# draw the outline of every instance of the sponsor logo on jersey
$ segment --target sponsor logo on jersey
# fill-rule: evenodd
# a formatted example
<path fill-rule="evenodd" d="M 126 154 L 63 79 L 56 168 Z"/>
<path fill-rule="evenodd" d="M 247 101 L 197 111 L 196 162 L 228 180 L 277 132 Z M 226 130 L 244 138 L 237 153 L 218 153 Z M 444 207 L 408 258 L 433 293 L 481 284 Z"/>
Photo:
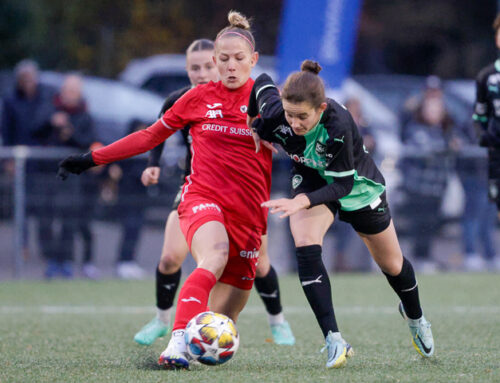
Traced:
<path fill-rule="evenodd" d="M 205 116 L 207 118 L 212 119 L 219 118 L 223 118 L 223 115 L 221 110 L 208 110 Z"/>
<path fill-rule="evenodd" d="M 241 107 L 240 105 L 240 110 L 242 113 L 246 113 L 247 111 L 247 107 L 246 105 L 242 105 Z"/>
<path fill-rule="evenodd" d="M 303 179 L 303 177 L 301 175 L 297 174 L 292 178 L 292 188 L 295 189 L 302 183 Z"/>
<path fill-rule="evenodd" d="M 334 142 L 339 142 L 343 144 L 344 142 L 344 136 L 340 137 L 342 138 L 333 138 Z"/>
<path fill-rule="evenodd" d="M 288 135 L 292 136 L 293 134 L 291 127 L 282 124 L 275 128 L 273 132 L 275 133 L 278 132 L 284 135 Z"/>
<path fill-rule="evenodd" d="M 247 280 L 251 281 L 255 279 L 256 278 L 253 278 L 244 276 L 240 278 L 243 280 Z"/>
<path fill-rule="evenodd" d="M 240 257 L 246 258 L 249 259 L 254 259 L 259 257 L 259 250 L 255 248 L 252 250 L 248 250 L 250 251 L 244 250 L 240 251 Z"/>
<path fill-rule="evenodd" d="M 208 210 L 216 210 L 220 212 L 221 212 L 221 210 L 219 206 L 217 204 L 213 203 L 203 203 L 199 205 L 193 207 L 192 210 L 194 214 L 198 213 L 199 211 Z"/>
<path fill-rule="evenodd" d="M 244 136 L 252 136 L 252 131 L 248 128 L 230 127 L 222 125 L 214 124 L 203 124 L 202 126 L 202 130 L 205 131 L 210 131 L 223 133 L 228 134 Z"/>
<path fill-rule="evenodd" d="M 315 150 L 317 154 L 321 156 L 325 154 L 326 150 L 326 144 L 322 143 L 318 141 L 317 141 L 315 146 Z"/>
<path fill-rule="evenodd" d="M 307 158 L 303 156 L 300 156 L 296 154 L 288 154 L 289 157 L 294 161 L 298 163 L 300 163 L 310 167 L 322 169 L 326 168 L 326 161 L 320 160 L 316 160 L 311 158 Z"/>
<path fill-rule="evenodd" d="M 206 104 L 207 108 L 212 109 L 214 109 L 222 107 L 222 104 L 220 103 L 214 103 L 213 105 L 207 104 L 207 106 Z"/>

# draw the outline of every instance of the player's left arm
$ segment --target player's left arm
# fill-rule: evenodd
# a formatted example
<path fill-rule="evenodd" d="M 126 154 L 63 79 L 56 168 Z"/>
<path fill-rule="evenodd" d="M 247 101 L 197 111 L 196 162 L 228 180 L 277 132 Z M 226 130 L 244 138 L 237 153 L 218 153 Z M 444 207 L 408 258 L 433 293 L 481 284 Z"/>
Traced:
<path fill-rule="evenodd" d="M 348 195 L 351 191 L 353 187 L 355 170 L 354 163 L 354 150 L 352 136 L 352 128 L 356 126 L 350 117 L 347 123 L 353 125 L 347 129 L 338 129 L 337 133 L 334 137 L 330 137 L 327 143 L 327 149 L 326 156 L 327 166 L 323 175 L 333 178 L 333 182 L 318 189 L 312 192 L 307 193 L 306 195 L 310 201 L 310 207 L 315 206 L 329 202 L 336 201 Z"/>
<path fill-rule="evenodd" d="M 327 167 L 325 171 L 325 175 L 333 177 L 333 182 L 318 189 L 312 192 L 298 195 L 292 199 L 284 198 L 265 202 L 261 205 L 270 209 L 271 213 L 283 212 L 280 218 L 284 218 L 296 213 L 302 209 L 305 209 L 329 202 L 338 200 L 351 192 L 354 184 L 354 170 L 352 130 L 356 126 L 349 114 L 347 121 L 336 129 L 337 134 L 329 139 L 327 143 L 327 151 L 325 156 L 327 163 Z"/>

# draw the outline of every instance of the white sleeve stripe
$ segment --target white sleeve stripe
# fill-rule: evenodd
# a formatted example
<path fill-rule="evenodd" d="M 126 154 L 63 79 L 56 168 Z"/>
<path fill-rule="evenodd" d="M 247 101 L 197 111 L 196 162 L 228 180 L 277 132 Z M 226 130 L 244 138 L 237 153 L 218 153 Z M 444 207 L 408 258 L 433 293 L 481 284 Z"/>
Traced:
<path fill-rule="evenodd" d="M 164 122 L 163 117 L 161 117 L 160 120 L 165 127 L 170 130 L 176 130 L 174 129 L 173 129 Z"/>
<path fill-rule="evenodd" d="M 354 169 L 346 171 L 342 172 L 326 171 L 323 173 L 327 176 L 338 177 L 344 177 L 352 175 L 356 172 L 355 171 Z"/>
<path fill-rule="evenodd" d="M 256 93 L 256 97 L 257 99 L 262 90 L 267 89 L 265 88 L 275 87 L 275 85 L 273 84 L 268 84 L 266 85 L 265 85 L 259 89 Z"/>

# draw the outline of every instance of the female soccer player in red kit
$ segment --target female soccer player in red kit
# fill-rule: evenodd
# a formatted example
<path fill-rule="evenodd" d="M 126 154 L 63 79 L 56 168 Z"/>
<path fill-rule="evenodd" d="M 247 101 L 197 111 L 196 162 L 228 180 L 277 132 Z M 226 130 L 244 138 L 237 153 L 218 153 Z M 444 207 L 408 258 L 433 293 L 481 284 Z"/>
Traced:
<path fill-rule="evenodd" d="M 64 179 L 70 172 L 79 174 L 90 167 L 128 158 L 151 149 L 188 124 L 191 126 L 192 144 L 192 170 L 184 186 L 178 211 L 182 230 L 198 266 L 186 280 L 179 294 L 172 336 L 168 346 L 160 357 L 159 363 L 168 368 L 188 368 L 189 364 L 184 337 L 184 330 L 188 321 L 197 314 L 206 310 L 210 294 L 210 310 L 228 315 L 235 321 L 248 299 L 255 275 L 255 271 L 262 235 L 266 232 L 267 210 L 260 207 L 261 202 L 269 200 L 270 193 L 272 160 L 271 152 L 267 149 L 256 154 L 251 131 L 246 124 L 246 116 L 248 101 L 253 84 L 249 74 L 259 58 L 247 19 L 237 12 L 230 12 L 228 16 L 230 25 L 219 32 L 216 39 L 214 60 L 220 75 L 220 81 L 197 86 L 183 96 L 155 123 L 146 129 L 128 136 L 110 145 L 84 155 L 68 157 L 60 163 L 59 175 Z"/>

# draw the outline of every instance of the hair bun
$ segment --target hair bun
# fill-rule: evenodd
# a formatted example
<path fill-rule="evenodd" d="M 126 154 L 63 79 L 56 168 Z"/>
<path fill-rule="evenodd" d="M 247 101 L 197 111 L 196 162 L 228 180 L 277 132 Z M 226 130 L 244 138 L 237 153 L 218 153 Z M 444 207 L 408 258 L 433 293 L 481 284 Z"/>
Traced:
<path fill-rule="evenodd" d="M 322 68 L 318 62 L 310 60 L 304 60 L 301 65 L 301 71 L 305 71 L 315 73 L 313 74 L 318 74 L 322 69 Z"/>
<path fill-rule="evenodd" d="M 250 23 L 248 19 L 243 15 L 240 13 L 236 11 L 230 11 L 228 14 L 228 20 L 230 24 L 231 27 L 234 27 L 246 30 L 250 30 Z"/>

